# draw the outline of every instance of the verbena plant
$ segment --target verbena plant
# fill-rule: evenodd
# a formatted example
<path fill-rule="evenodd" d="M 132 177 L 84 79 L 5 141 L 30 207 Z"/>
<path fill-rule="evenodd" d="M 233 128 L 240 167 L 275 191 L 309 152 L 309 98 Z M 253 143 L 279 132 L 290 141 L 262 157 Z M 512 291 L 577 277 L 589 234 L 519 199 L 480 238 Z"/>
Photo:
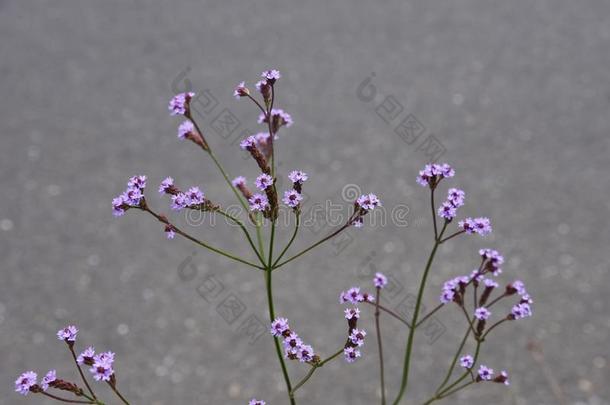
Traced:
<path fill-rule="evenodd" d="M 300 229 L 302 192 L 308 174 L 298 170 L 288 173 L 291 189 L 278 191 L 274 146 L 279 130 L 294 123 L 289 114 L 275 107 L 276 86 L 281 74 L 276 70 L 264 71 L 256 86 L 258 97 L 254 96 L 242 81 L 234 91 L 235 98 L 249 99 L 260 111 L 258 122 L 266 126 L 266 131 L 244 139 L 240 145 L 256 162 L 258 169 L 254 174 L 256 191 L 249 189 L 245 177 L 239 176 L 232 180 L 217 158 L 192 114 L 191 101 L 196 94 L 190 92 L 176 95 L 168 105 L 172 115 L 184 116 L 185 120 L 178 128 L 178 137 L 192 142 L 211 158 L 246 214 L 244 218 L 229 212 L 209 198 L 196 186 L 183 191 L 169 177 L 162 181 L 158 191 L 170 197 L 172 211 L 188 210 L 222 216 L 239 228 L 251 253 L 245 258 L 241 252 L 227 251 L 200 239 L 180 228 L 165 215 L 150 208 L 145 196 L 146 176 L 135 176 L 129 179 L 126 190 L 112 201 L 114 216 L 121 216 L 131 209 L 149 213 L 161 223 L 168 238 L 173 239 L 177 234 L 202 247 L 260 272 L 265 279 L 270 330 L 286 386 L 287 400 L 292 404 L 296 404 L 298 390 L 325 364 L 342 358 L 348 363 L 356 362 L 368 333 L 357 326 L 361 313 L 357 305 L 367 305 L 373 308 L 379 362 L 380 400 L 382 405 L 389 403 L 385 387 L 384 357 L 381 330 L 382 315 L 394 318 L 405 325 L 405 351 L 399 389 L 390 403 L 397 404 L 404 399 L 411 377 L 411 363 L 418 329 L 435 313 L 449 306 L 465 321 L 466 331 L 437 388 L 424 405 L 447 397 L 469 386 L 484 382 L 509 384 L 507 371 L 496 373 L 489 367 L 480 363 L 481 348 L 499 325 L 531 316 L 531 300 L 521 281 L 515 281 L 501 288 L 494 278 L 502 272 L 503 257 L 495 250 L 481 248 L 479 266 L 468 275 L 460 276 L 443 283 L 439 305 L 426 314 L 422 314 L 422 303 L 430 271 L 439 246 L 460 235 L 469 234 L 486 235 L 492 231 L 489 218 L 466 218 L 457 222 L 457 228 L 451 231 L 458 210 L 465 202 L 465 192 L 456 188 L 449 188 L 445 201 L 437 207 L 434 196 L 443 180 L 454 176 L 454 171 L 448 164 L 428 164 L 419 174 L 416 181 L 429 190 L 434 232 L 431 251 L 421 276 L 414 311 L 408 320 L 379 303 L 387 278 L 381 273 L 374 274 L 372 294 L 354 286 L 340 295 L 340 303 L 354 305 L 345 309 L 346 337 L 335 352 L 323 356 L 301 340 L 286 318 L 276 317 L 272 284 L 274 272 L 351 227 L 362 227 L 367 214 L 382 205 L 375 194 L 365 194 L 356 199 L 345 223 L 323 238 L 297 253 L 289 254 Z M 56 370 L 49 371 L 38 384 L 34 371 L 24 372 L 15 382 L 15 390 L 24 395 L 35 393 L 67 403 L 104 404 L 88 381 L 83 368 L 87 369 L 94 380 L 108 384 L 121 403 L 130 404 L 118 389 L 112 352 L 96 353 L 91 346 L 78 355 L 74 349 L 78 329 L 72 324 L 58 331 L 57 336 L 66 343 L 83 384 L 57 378 Z M 276 240 L 277 215 L 284 206 L 294 217 L 294 228 L 288 243 L 282 244 Z M 303 363 L 304 371 L 300 379 L 291 378 L 286 367 L 287 360 Z M 501 300 L 517 296 L 511 309 L 496 309 Z M 464 349 L 470 339 L 474 344 L 474 351 L 468 354 Z M 263 400 L 251 399 L 250 405 L 266 404 Z M 492 307 L 495 314 L 492 321 Z"/>

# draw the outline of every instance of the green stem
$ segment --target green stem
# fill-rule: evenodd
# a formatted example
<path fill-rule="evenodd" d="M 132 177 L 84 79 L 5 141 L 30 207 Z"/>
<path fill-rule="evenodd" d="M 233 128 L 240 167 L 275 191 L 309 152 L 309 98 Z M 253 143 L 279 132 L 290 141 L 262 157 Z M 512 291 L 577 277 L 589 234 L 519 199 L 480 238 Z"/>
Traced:
<path fill-rule="evenodd" d="M 379 304 L 378 307 L 380 310 L 385 312 L 407 326 L 409 329 L 411 326 L 407 321 L 391 310 L 386 308 L 383 306 Z M 374 303 L 368 302 L 369 301 L 364 301 L 365 304 L 371 305 L 376 307 L 378 306 Z"/>
<path fill-rule="evenodd" d="M 257 256 L 262 265 L 265 266 L 265 262 L 264 260 L 258 251 L 249 233 L 242 222 L 238 219 L 222 210 L 219 210 L 215 212 L 217 212 L 227 218 L 231 220 L 241 228 L 245 235 L 250 245 Z"/>
<path fill-rule="evenodd" d="M 466 332 L 454 356 L 451 364 L 447 371 L 447 373 L 444 379 L 437 389 L 436 391 L 437 395 L 444 387 L 447 383 L 451 377 L 456 364 L 460 355 L 471 332 L 471 328 L 469 327 Z"/>
<path fill-rule="evenodd" d="M 379 305 L 381 288 L 377 287 L 377 291 L 375 303 L 375 323 L 378 345 L 378 349 L 380 368 L 380 378 L 381 400 L 381 405 L 386 405 L 385 388 L 384 365 L 382 339 L 380 325 L 380 310 Z"/>
<path fill-rule="evenodd" d="M 148 212 L 156 218 L 161 222 L 165 224 L 169 224 L 172 228 L 174 232 L 184 237 L 201 246 L 221 255 L 232 259 L 239 262 L 261 270 L 266 268 L 259 266 L 225 251 L 219 248 L 214 247 L 206 243 L 195 238 L 181 230 L 174 225 L 169 223 L 166 218 L 156 213 L 147 207 L 142 208 L 142 210 Z"/>
<path fill-rule="evenodd" d="M 84 374 L 82 370 L 82 369 L 78 363 L 76 354 L 74 350 L 73 345 L 69 344 L 68 345 L 68 346 L 75 364 L 78 370 L 80 376 L 86 387 L 91 395 L 92 399 L 95 400 L 97 399 Z"/>
<path fill-rule="evenodd" d="M 300 218 L 299 211 L 296 211 L 295 214 L 296 222 L 294 231 L 291 238 L 276 260 L 274 262 L 272 266 L 272 268 L 274 268 L 284 255 L 290 247 L 294 241 L 296 237 L 299 227 L 300 222 Z"/>
<path fill-rule="evenodd" d="M 326 359 L 316 364 L 311 364 L 311 368 L 304 378 L 297 383 L 291 392 L 291 396 L 293 397 L 296 391 L 306 383 L 313 375 L 317 369 L 323 367 L 325 364 L 334 359 L 341 354 L 342 354 L 344 349 L 342 348 Z"/>
<path fill-rule="evenodd" d="M 69 403 L 91 404 L 95 404 L 97 402 L 91 401 L 74 400 L 60 397 L 59 397 L 49 393 L 45 392 L 39 392 L 43 395 L 56 400 L 59 401 Z"/>
<path fill-rule="evenodd" d="M 426 315 L 417 323 L 416 328 L 420 326 L 422 324 L 428 319 L 435 313 L 443 307 L 444 307 L 445 304 L 439 304 L 439 305 Z"/>
<path fill-rule="evenodd" d="M 107 381 L 108 384 L 114 392 L 121 400 L 125 405 L 130 405 L 129 403 L 118 390 L 116 387 L 117 386 L 109 381 Z"/>

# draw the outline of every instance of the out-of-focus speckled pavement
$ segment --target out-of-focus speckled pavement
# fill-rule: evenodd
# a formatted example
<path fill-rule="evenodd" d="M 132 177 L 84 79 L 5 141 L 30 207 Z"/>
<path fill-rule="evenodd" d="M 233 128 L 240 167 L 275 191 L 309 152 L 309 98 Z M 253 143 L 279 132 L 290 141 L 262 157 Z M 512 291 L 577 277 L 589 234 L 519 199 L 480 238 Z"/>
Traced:
<path fill-rule="evenodd" d="M 244 404 L 254 395 L 274 405 L 286 402 L 272 344 L 267 335 L 250 344 L 239 326 L 245 315 L 267 319 L 262 275 L 201 251 L 191 259 L 197 271 L 181 278 L 178 269 L 195 250 L 186 240 L 166 241 L 159 224 L 139 213 L 113 219 L 109 203 L 132 173 L 148 174 L 151 205 L 167 210 L 167 203 L 156 195 L 156 184 L 169 174 L 184 184 L 199 184 L 218 202 L 232 201 L 210 161 L 196 149 L 175 139 L 178 120 L 168 115 L 166 104 L 173 90 L 190 83 L 198 92 L 206 88 L 219 104 L 202 122 L 209 138 L 232 174 L 254 172 L 255 165 L 242 158 L 234 142 L 241 130 L 257 131 L 256 110 L 232 97 L 233 86 L 242 79 L 253 83 L 264 68 L 276 67 L 282 71 L 277 104 L 292 114 L 296 123 L 278 141 L 280 171 L 298 167 L 310 173 L 309 204 L 327 199 L 341 203 L 342 186 L 352 183 L 379 194 L 387 207 L 407 204 L 409 226 L 382 225 L 349 233 L 354 239 L 344 249 L 330 244 L 288 266 L 274 277 L 278 313 L 290 318 L 297 330 L 323 354 L 335 349 L 343 337 L 344 325 L 336 294 L 354 284 L 366 284 L 362 275 L 374 269 L 393 275 L 405 289 L 387 304 L 395 305 L 414 291 L 430 244 L 430 224 L 426 194 L 415 182 L 416 172 L 428 159 L 420 144 L 432 134 L 446 150 L 442 158 L 457 168 L 455 182 L 469 193 L 463 214 L 491 216 L 495 231 L 489 239 L 461 238 L 443 247 L 433 271 L 426 306 L 433 306 L 443 280 L 472 270 L 479 246 L 497 247 L 508 258 L 503 277 L 524 279 L 535 300 L 535 318 L 501 329 L 483 353 L 486 364 L 511 371 L 511 388 L 491 384 L 466 391 L 455 400 L 461 404 L 558 404 L 541 367 L 525 349 L 533 338 L 543 345 L 546 365 L 563 390 L 568 404 L 605 404 L 610 396 L 608 266 L 610 51 L 610 3 L 604 0 L 576 2 L 566 0 L 512 1 L 467 0 L 355 2 L 277 1 L 35 1 L 1 0 L 0 5 L 0 188 L 0 251 L 2 274 L 0 285 L 0 405 L 28 403 L 12 392 L 12 383 L 21 370 L 57 368 L 60 375 L 73 376 L 66 353 L 53 333 L 69 321 L 81 327 L 80 342 L 116 351 L 119 382 L 134 404 Z M 320 371 L 298 395 L 303 404 L 368 404 L 377 402 L 376 346 L 372 338 L 357 365 L 332 364 Z M 447 330 L 432 344 L 420 336 L 411 389 L 414 404 L 433 389 L 463 327 L 457 311 L 444 311 L 437 319 Z M 405 332 L 397 323 L 384 322 L 390 397 L 396 392 Z M 238 230 L 217 225 L 193 231 L 224 246 L 244 246 Z M 225 107 L 240 120 L 240 128 L 226 140 L 211 130 L 212 121 Z M 246 306 L 242 318 L 230 324 L 216 311 L 221 299 L 234 294 Z M 406 142 L 393 131 L 411 113 L 425 128 L 420 138 Z M 198 290 L 210 274 L 225 288 L 219 298 L 204 300 Z M 371 100 L 356 91 L 367 77 L 376 92 Z M 316 229 L 304 229 L 299 247 L 317 239 Z M 306 372 L 300 365 L 289 365 L 294 379 Z M 377 107 L 385 100 L 396 109 Z"/>

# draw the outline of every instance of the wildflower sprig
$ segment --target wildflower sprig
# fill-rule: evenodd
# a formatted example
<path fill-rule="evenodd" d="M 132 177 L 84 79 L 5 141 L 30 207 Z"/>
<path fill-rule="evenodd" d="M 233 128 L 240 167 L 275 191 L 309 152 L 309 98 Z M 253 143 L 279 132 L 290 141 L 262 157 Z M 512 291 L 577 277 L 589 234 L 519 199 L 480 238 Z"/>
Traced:
<path fill-rule="evenodd" d="M 30 393 L 43 395 L 59 402 L 70 403 L 105 405 L 94 392 L 93 385 L 90 385 L 82 368 L 87 368 L 94 380 L 100 382 L 105 382 L 124 405 L 130 404 L 117 387 L 117 380 L 113 365 L 115 360 L 115 354 L 109 351 L 96 354 L 94 347 L 89 347 L 77 356 L 74 348 L 79 330 L 75 325 L 68 325 L 57 332 L 57 338 L 66 343 L 85 389 L 73 382 L 64 380 L 57 377 L 56 370 L 50 370 L 41 380 L 39 384 L 37 380 L 38 375 L 33 371 L 28 371 L 21 374 L 15 382 L 15 391 L 25 396 Z M 73 397 L 65 397 L 69 393 Z M 52 393 L 49 388 L 54 389 Z"/>
<path fill-rule="evenodd" d="M 272 287 L 272 273 L 336 236 L 350 227 L 362 228 L 366 214 L 382 205 L 376 194 L 364 194 L 354 201 L 353 210 L 345 223 L 321 239 L 297 252 L 289 255 L 292 245 L 296 242 L 300 226 L 304 187 L 309 178 L 308 174 L 300 170 L 293 170 L 286 174 L 292 187 L 278 191 L 278 177 L 274 143 L 279 140 L 278 133 L 292 126 L 294 122 L 290 114 L 276 106 L 276 88 L 282 74 L 273 68 L 261 74 L 262 79 L 255 84 L 256 91 L 251 91 L 243 81 L 235 87 L 233 94 L 237 99 L 248 99 L 259 111 L 258 123 L 265 127 L 264 131 L 248 136 L 240 142 L 240 148 L 249 154 L 257 168 L 249 177 L 253 179 L 255 188 L 249 188 L 246 176 L 238 176 L 231 179 L 217 158 L 201 127 L 192 115 L 192 103 L 198 95 L 193 92 L 178 94 L 171 99 L 168 107 L 172 115 L 182 116 L 186 119 L 178 126 L 178 138 L 190 141 L 202 149 L 212 160 L 246 213 L 246 221 L 231 214 L 200 188 L 196 185 L 184 190 L 179 188 L 170 176 L 159 185 L 159 192 L 170 197 L 172 211 L 193 210 L 222 216 L 240 228 L 255 258 L 251 259 L 216 246 L 194 236 L 171 221 L 168 215 L 152 209 L 146 200 L 145 191 L 147 180 L 145 176 L 134 176 L 129 180 L 126 190 L 113 200 L 113 211 L 116 216 L 123 216 L 129 209 L 147 212 L 160 222 L 168 238 L 173 240 L 177 234 L 204 248 L 264 273 L 270 323 L 276 319 Z M 303 345 L 295 335 L 291 341 L 294 346 L 282 349 L 281 336 L 274 335 L 274 343 L 291 403 L 295 403 L 294 393 L 300 385 L 293 387 L 285 363 L 285 359 L 296 359 L 311 366 L 315 369 L 342 353 L 349 359 L 356 359 L 360 354 L 357 344 L 347 343 L 339 353 L 321 361 L 309 345 Z M 287 243 L 282 246 L 276 241 L 278 213 L 282 203 L 295 217 L 294 229 Z M 264 230 L 269 230 L 266 236 Z"/>

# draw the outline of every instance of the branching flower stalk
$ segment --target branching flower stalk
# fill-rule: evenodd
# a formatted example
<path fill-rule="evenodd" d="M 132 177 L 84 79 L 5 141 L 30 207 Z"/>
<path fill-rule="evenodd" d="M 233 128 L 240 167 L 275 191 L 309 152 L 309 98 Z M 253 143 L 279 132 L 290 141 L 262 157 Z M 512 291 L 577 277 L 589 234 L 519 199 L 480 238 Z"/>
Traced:
<path fill-rule="evenodd" d="M 201 127 L 193 117 L 191 103 L 196 93 L 184 93 L 174 96 L 169 103 L 170 114 L 186 118 L 178 127 L 178 138 L 188 141 L 200 148 L 211 159 L 244 211 L 243 218 L 230 212 L 212 200 L 197 186 L 180 188 L 170 176 L 161 182 L 158 191 L 170 199 L 170 212 L 195 212 L 221 217 L 237 227 L 244 237 L 245 249 L 238 252 L 225 249 L 193 235 L 188 229 L 178 227 L 168 214 L 152 209 L 145 195 L 147 177 L 142 175 L 130 177 L 125 191 L 112 200 L 113 214 L 118 217 L 130 210 L 148 213 L 161 224 L 168 240 L 178 235 L 200 247 L 263 273 L 271 335 L 286 388 L 287 401 L 293 405 L 297 404 L 297 394 L 327 363 L 342 358 L 349 364 L 361 358 L 367 332 L 358 325 L 361 314 L 359 304 L 365 304 L 373 309 L 379 364 L 380 404 L 400 404 L 407 395 L 412 373 L 412 360 L 416 354 L 417 333 L 433 315 L 451 306 L 457 306 L 457 316 L 465 319 L 465 332 L 438 386 L 423 405 L 428 405 L 482 382 L 510 384 L 506 370 L 498 373 L 480 362 L 482 348 L 489 338 L 501 326 L 532 315 L 532 301 L 521 281 L 517 280 L 500 289 L 494 278 L 501 274 L 504 259 L 497 251 L 485 248 L 479 250 L 480 261 L 477 268 L 467 275 L 459 276 L 445 282 L 439 298 L 440 303 L 425 315 L 422 310 L 430 274 L 434 271 L 434 261 L 440 246 L 462 235 L 477 234 L 484 236 L 492 231 L 490 220 L 484 217 L 466 218 L 458 222 L 457 229 L 452 229 L 458 210 L 465 203 L 465 191 L 450 187 L 444 202 L 437 206 L 435 199 L 443 180 L 454 177 L 455 171 L 447 164 L 428 164 L 418 173 L 417 182 L 428 189 L 433 221 L 433 243 L 419 282 L 414 310 L 408 320 L 381 304 L 382 291 L 388 284 L 387 276 L 377 272 L 372 281 L 376 293 L 371 294 L 355 286 L 339 294 L 339 303 L 351 305 L 343 310 L 346 324 L 345 340 L 329 345 L 333 350 L 324 359 L 291 328 L 287 319 L 277 315 L 273 292 L 273 273 L 332 239 L 350 227 L 361 228 L 368 213 L 382 206 L 376 194 L 363 194 L 354 201 L 346 221 L 321 239 L 299 250 L 291 252 L 300 231 L 304 185 L 309 179 L 307 173 L 296 169 L 287 174 L 291 186 L 279 195 L 275 146 L 279 132 L 293 125 L 292 116 L 276 106 L 276 85 L 281 76 L 278 70 L 269 70 L 262 73 L 262 80 L 256 83 L 257 96 L 242 82 L 233 90 L 236 98 L 249 100 L 260 112 L 258 120 L 267 130 L 250 136 L 240 141 L 240 148 L 249 154 L 256 165 L 253 174 L 255 190 L 249 189 L 246 177 L 238 176 L 232 180 L 215 154 Z M 86 365 L 94 380 L 107 383 L 120 403 L 130 404 L 118 387 L 113 365 L 115 355 L 111 352 L 96 353 L 91 346 L 77 356 L 74 347 L 78 330 L 75 326 L 68 326 L 57 333 L 58 338 L 67 344 L 84 388 L 75 383 L 57 378 L 55 370 L 49 371 L 39 384 L 35 371 L 24 372 L 15 382 L 15 390 L 21 394 L 39 394 L 59 402 L 103 405 L 81 367 Z M 405 326 L 405 349 L 398 390 L 390 399 L 386 386 L 387 374 L 384 366 L 382 320 L 386 316 L 399 321 Z M 277 243 L 279 209 L 288 209 L 295 223 L 287 243 Z M 292 380 L 287 368 L 287 361 L 298 362 L 307 367 L 299 379 Z M 517 303 L 503 315 L 496 304 L 513 296 L 518 296 Z M 473 354 L 465 353 L 465 347 L 471 339 L 475 347 Z M 265 405 L 265 400 L 251 399 L 248 405 Z M 455 377 L 458 365 L 463 371 Z"/>

